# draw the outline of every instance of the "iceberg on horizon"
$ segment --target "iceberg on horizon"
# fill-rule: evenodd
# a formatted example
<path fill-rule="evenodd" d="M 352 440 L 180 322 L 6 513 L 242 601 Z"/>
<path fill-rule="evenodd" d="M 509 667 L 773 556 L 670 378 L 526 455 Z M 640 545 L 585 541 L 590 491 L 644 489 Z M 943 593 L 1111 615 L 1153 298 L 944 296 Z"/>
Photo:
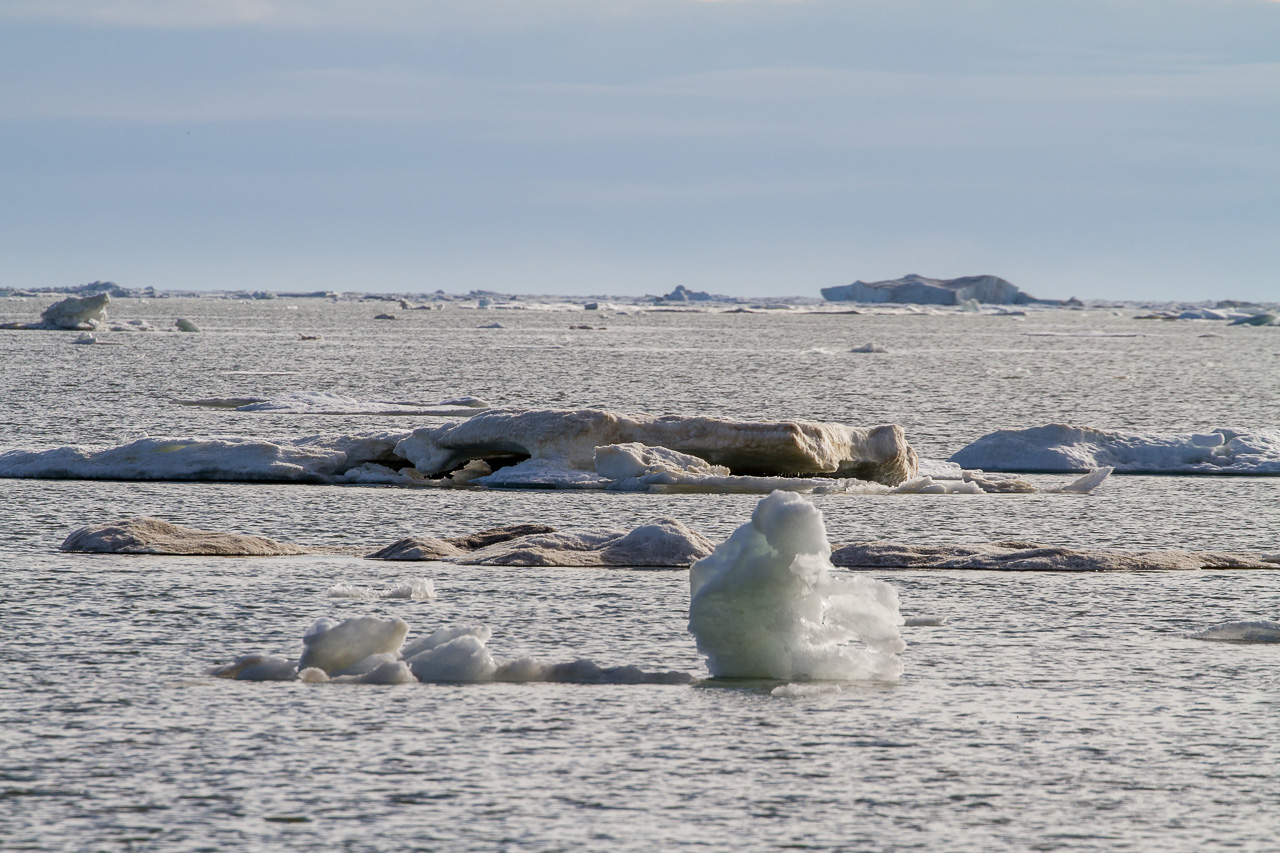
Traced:
<path fill-rule="evenodd" d="M 990 275 L 969 276 L 947 280 L 933 279 L 914 274 L 909 274 L 899 279 L 874 282 L 855 281 L 851 284 L 820 289 L 823 298 L 832 302 L 895 303 L 942 305 L 963 305 L 971 300 L 981 304 L 1029 304 L 1033 303 L 1060 304 L 1057 300 L 1041 300 L 1023 292 L 1005 279 Z"/>
<path fill-rule="evenodd" d="M 1280 475 L 1280 430 L 1250 430 L 1218 429 L 1205 433 L 1162 434 L 1112 431 L 1058 424 L 1019 430 L 1002 430 L 983 436 L 953 455 L 949 460 L 965 468 L 1002 472 L 1041 473 L 1067 473 L 1107 467 L 1124 474 L 1274 475 Z"/>

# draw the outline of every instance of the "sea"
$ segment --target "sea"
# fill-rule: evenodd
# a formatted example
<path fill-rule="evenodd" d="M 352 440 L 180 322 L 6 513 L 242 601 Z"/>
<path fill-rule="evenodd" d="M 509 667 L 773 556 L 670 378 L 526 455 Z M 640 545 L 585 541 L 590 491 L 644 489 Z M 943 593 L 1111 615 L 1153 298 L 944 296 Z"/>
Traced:
<path fill-rule="evenodd" d="M 690 583 L 687 569 L 509 567 L 367 560 L 360 556 L 408 535 L 453 536 L 529 521 L 565 529 L 629 528 L 672 517 L 719 543 L 748 521 L 762 496 L 749 494 L 14 478 L 0 479 L 0 850 L 603 850 L 1276 850 L 1280 822 L 1280 642 L 1209 642 L 1191 635 L 1221 622 L 1280 619 L 1280 573 L 1263 569 L 1104 573 L 885 570 L 863 573 L 896 589 L 903 618 L 900 679 L 837 682 L 713 679 L 689 629 Z M 900 425 L 921 458 L 943 460 L 988 433 L 1054 424 L 1165 435 L 1280 427 L 1280 327 L 1139 319 L 1149 308 L 1112 303 L 1026 311 L 697 305 L 461 299 L 431 303 L 279 297 L 115 299 L 112 321 L 141 321 L 76 346 L 77 331 L 0 330 L 0 451 L 119 446 L 143 437 L 249 437 L 268 440 L 413 429 L 457 417 L 374 406 L 337 415 L 191 404 L 201 400 L 269 400 L 314 393 L 425 407 L 470 395 L 498 406 Z M 866 540 L 935 544 L 1016 541 L 1085 548 L 1280 551 L 1280 479 L 1274 476 L 1114 475 L 1090 494 L 811 494 L 832 544 Z M 687 673 L 685 684 L 478 683 L 348 684 L 218 679 L 210 671 L 253 652 L 297 658 L 310 625 L 368 615 L 405 620 L 411 638 L 453 625 L 486 625 L 493 655 Z M 58 546 L 79 527 L 142 515 L 199 528 L 335 548 L 332 554 L 244 558 L 65 553 Z M 435 597 L 333 596 L 335 586 L 383 589 L 428 579 Z M 0 300 L 0 321 L 36 320 L 50 295 Z M 1024 479 L 1049 487 L 1072 478 L 1033 472 Z M 177 332 L 177 317 L 201 330 Z"/>

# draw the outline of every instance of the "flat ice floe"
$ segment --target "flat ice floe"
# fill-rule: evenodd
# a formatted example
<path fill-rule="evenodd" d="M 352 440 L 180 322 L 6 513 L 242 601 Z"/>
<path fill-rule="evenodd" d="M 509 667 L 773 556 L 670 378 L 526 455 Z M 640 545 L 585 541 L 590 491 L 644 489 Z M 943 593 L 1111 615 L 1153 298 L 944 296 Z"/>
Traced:
<path fill-rule="evenodd" d="M 1243 430 L 1217 429 L 1203 433 L 1164 434 L 1111 431 L 1057 424 L 1021 430 L 1003 430 L 984 436 L 949 458 L 962 467 L 1007 472 L 1077 472 L 1106 466 L 1125 474 L 1207 474 L 1280 475 L 1280 430 L 1268 429 Z"/>
<path fill-rule="evenodd" d="M 150 517 L 136 517 L 115 522 L 86 526 L 73 531 L 62 543 L 60 550 L 69 552 L 124 554 L 236 556 L 270 556 L 312 554 L 312 549 L 280 542 L 261 536 L 203 530 L 174 524 Z"/>
<path fill-rule="evenodd" d="M 178 401 L 185 405 L 231 409 L 242 412 L 264 412 L 278 414 L 323 415 L 369 414 L 415 416 L 467 416 L 477 409 L 487 408 L 487 401 L 471 396 L 444 400 L 434 404 L 403 401 L 366 400 L 329 392 L 296 392 L 272 398 L 204 398 Z"/>
<path fill-rule="evenodd" d="M 878 541 L 851 544 L 836 548 L 831 555 L 831 562 L 839 567 L 869 569 L 914 569 L 1085 572 L 1120 571 L 1193 570 L 1205 568 L 1251 568 L 1280 569 L 1280 554 L 1264 555 L 1236 552 L 1169 550 L 1128 551 L 1116 549 L 1079 549 L 1024 542 L 1008 542 L 927 546 Z"/>
<path fill-rule="evenodd" d="M 741 526 L 709 556 L 695 563 L 690 571 L 689 627 L 713 677 L 789 680 L 898 680 L 903 669 L 898 654 L 906 648 L 899 633 L 904 620 L 899 612 L 897 592 L 892 586 L 864 575 L 834 576 L 822 514 L 808 500 L 794 493 L 777 492 L 761 500 L 748 523 Z"/>
<path fill-rule="evenodd" d="M 302 482 L 323 483 L 340 481 L 343 474 L 371 462 L 385 462 L 394 458 L 393 449 L 404 434 L 373 433 L 355 436 L 312 436 L 285 443 L 246 438 L 144 438 L 117 447 L 97 448 L 74 445 L 36 451 L 11 450 L 0 453 L 0 477 L 68 479 L 265 482 Z"/>

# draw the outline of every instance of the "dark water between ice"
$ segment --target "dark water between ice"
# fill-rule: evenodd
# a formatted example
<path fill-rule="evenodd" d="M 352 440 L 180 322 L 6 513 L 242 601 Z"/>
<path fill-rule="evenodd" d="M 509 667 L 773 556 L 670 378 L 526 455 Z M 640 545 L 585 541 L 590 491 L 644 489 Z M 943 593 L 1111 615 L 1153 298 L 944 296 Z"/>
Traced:
<path fill-rule="evenodd" d="M 458 622 L 489 624 L 494 654 L 706 673 L 685 627 L 689 592 L 684 572 L 466 567 L 325 557 L 225 559 L 65 555 L 55 549 L 73 527 L 133 514 L 308 543 L 380 546 L 410 533 L 455 534 L 509 521 L 623 528 L 670 514 L 717 540 L 748 518 L 755 497 L 413 490 L 262 485 L 0 480 L 0 650 L 0 849 L 616 850 L 691 849 L 1271 849 L 1280 822 L 1280 646 L 1206 643 L 1180 635 L 1221 621 L 1280 617 L 1280 574 L 1242 571 L 1099 575 L 882 573 L 901 593 L 903 615 L 947 617 L 945 626 L 906 628 L 905 677 L 898 685 L 819 687 L 775 697 L 770 685 L 600 686 L 550 684 L 392 687 L 233 682 L 205 677 L 206 668 L 251 651 L 298 654 L 302 632 L 319 616 L 397 615 L 417 634 Z M 122 301 L 113 317 L 194 318 L 205 334 L 112 334 L 121 346 L 70 346 L 74 333 L 0 332 L 4 410 L 0 448 L 125 441 L 140 434 L 281 436 L 414 426 L 407 418 L 283 416 L 188 408 L 175 399 L 324 390 L 368 398 L 431 401 L 463 393 L 517 405 L 600 405 L 627 410 L 902 423 L 922 454 L 943 457 L 989 430 L 1062 421 L 1097 427 L 1182 431 L 1277 424 L 1280 330 L 1142 323 L 1100 312 L 1001 317 L 596 316 L 605 330 L 569 331 L 582 315 L 444 310 L 373 322 L 383 305 Z M 1280 480 L 1273 478 L 1114 477 L 1096 495 L 817 497 L 834 543 L 867 537 L 931 543 L 1031 538 L 1051 544 L 1280 550 Z M 435 581 L 435 601 L 359 601 L 328 598 L 335 582 L 382 586 L 422 575 Z M 1144 338 L 1024 337 L 1027 329 L 1142 331 Z M 3 319 L 29 319 L 41 305 L 0 302 Z M 886 355 L 847 353 L 867 341 L 888 347 Z M 475 329 L 497 318 L 508 329 Z"/>

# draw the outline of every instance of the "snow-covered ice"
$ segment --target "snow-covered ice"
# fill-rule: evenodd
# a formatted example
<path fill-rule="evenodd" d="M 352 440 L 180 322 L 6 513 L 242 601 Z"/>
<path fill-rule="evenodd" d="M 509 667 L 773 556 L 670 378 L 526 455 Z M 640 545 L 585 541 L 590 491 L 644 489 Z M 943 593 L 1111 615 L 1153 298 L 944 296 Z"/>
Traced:
<path fill-rule="evenodd" d="M 419 429 L 398 445 L 397 452 L 411 462 L 420 473 L 430 476 L 446 473 L 474 459 L 521 461 L 529 458 L 545 464 L 544 474 L 555 468 L 596 476 L 595 448 L 633 443 L 667 448 L 731 470 L 735 474 L 764 475 L 835 475 L 896 485 L 916 473 L 917 459 L 897 425 L 862 428 L 803 420 L 755 422 L 706 417 L 657 417 L 642 414 L 627 415 L 595 409 L 525 410 L 487 410 L 462 423 Z M 504 483 L 499 478 L 485 484 Z"/>
<path fill-rule="evenodd" d="M 1266 429 L 1243 430 L 1218 429 L 1202 433 L 1167 434 L 1114 431 L 1057 424 L 1027 429 L 998 431 L 980 438 L 949 458 L 962 467 L 1010 472 L 1073 472 L 1108 467 L 1125 474 L 1229 474 L 1280 475 L 1280 430 Z"/>

